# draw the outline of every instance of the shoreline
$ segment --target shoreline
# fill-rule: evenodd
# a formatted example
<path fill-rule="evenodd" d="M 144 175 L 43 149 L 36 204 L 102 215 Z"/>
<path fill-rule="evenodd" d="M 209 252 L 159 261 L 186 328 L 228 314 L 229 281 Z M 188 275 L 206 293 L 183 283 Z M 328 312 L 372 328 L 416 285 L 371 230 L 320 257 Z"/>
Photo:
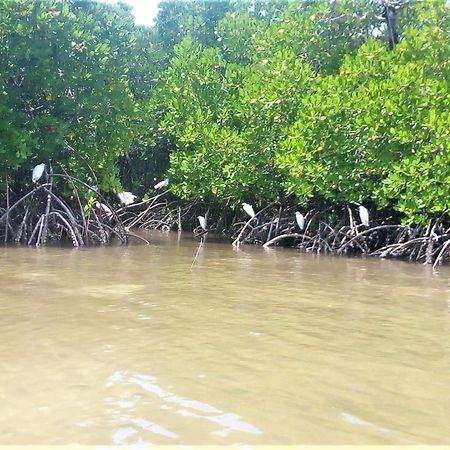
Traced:
<path fill-rule="evenodd" d="M 292 206 L 282 208 L 277 204 L 269 204 L 250 216 L 240 208 L 233 210 L 197 201 L 187 202 L 170 197 L 168 190 L 157 194 L 147 200 L 115 208 L 104 196 L 97 192 L 89 207 L 82 201 L 82 192 L 78 192 L 76 185 L 85 184 L 74 178 L 63 175 L 62 178 L 71 183 L 74 195 L 72 201 L 68 201 L 58 194 L 52 180 L 35 187 L 29 192 L 0 209 L 0 242 L 39 246 L 44 245 L 48 242 L 71 242 L 74 247 L 108 244 L 116 239 L 126 245 L 131 237 L 147 244 L 151 243 L 134 231 L 139 230 L 184 231 L 191 232 L 202 242 L 206 234 L 213 233 L 235 247 L 249 244 L 270 247 L 278 246 L 298 249 L 308 253 L 359 255 L 404 260 L 436 266 L 450 262 L 450 230 L 446 230 L 440 220 L 430 221 L 427 227 L 397 224 L 391 216 L 384 219 L 378 216 L 363 224 L 354 205 L 333 205 L 323 209 L 309 209 L 304 216 Z M 199 217 L 205 220 L 200 227 Z"/>

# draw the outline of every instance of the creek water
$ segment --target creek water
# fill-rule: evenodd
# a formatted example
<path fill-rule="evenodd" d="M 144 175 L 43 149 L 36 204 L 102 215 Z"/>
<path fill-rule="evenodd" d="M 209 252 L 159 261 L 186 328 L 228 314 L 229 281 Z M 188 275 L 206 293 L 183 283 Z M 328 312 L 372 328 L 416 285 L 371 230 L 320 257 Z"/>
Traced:
<path fill-rule="evenodd" d="M 429 267 L 394 261 L 316 256 L 283 249 L 267 250 L 247 245 L 236 251 L 228 244 L 206 241 L 191 269 L 198 242 L 189 236 L 149 233 L 151 244 L 82 249 L 54 248 L 0 248 L 0 444 L 250 444 L 450 444 L 450 268 L 444 267 L 435 272 Z"/>

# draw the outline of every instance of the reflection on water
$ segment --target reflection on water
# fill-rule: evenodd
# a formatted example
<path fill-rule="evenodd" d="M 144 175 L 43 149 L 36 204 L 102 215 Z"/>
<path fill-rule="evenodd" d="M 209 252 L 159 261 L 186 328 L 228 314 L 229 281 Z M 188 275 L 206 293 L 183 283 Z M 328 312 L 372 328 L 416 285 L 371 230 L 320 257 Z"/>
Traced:
<path fill-rule="evenodd" d="M 202 402 L 181 397 L 158 386 L 156 377 L 139 374 L 130 375 L 125 371 L 113 373 L 107 384 L 107 388 L 118 384 L 123 386 L 134 384 L 142 388 L 145 393 L 150 393 L 149 398 L 153 398 L 152 403 L 158 403 L 161 410 L 170 411 L 174 414 L 190 419 L 196 419 L 208 421 L 219 426 L 212 434 L 225 437 L 234 431 L 259 435 L 261 431 L 254 426 L 242 420 L 240 416 L 234 413 L 226 413 L 215 407 Z M 123 399 L 117 400 L 107 397 L 111 407 L 116 406 L 117 419 L 126 423 L 132 423 L 136 427 L 125 426 L 117 431 L 113 437 L 113 443 L 118 444 L 126 444 L 129 437 L 138 434 L 140 430 L 146 430 L 170 439 L 179 439 L 178 435 L 157 424 L 140 417 L 133 417 L 132 412 L 136 404 L 142 396 L 134 396 L 127 401 Z M 126 415 L 121 411 L 129 411 Z"/>
<path fill-rule="evenodd" d="M 303 255 L 290 250 L 243 247 L 237 251 L 225 244 L 206 242 L 191 270 L 198 243 L 190 237 L 178 239 L 177 235 L 150 234 L 151 246 L 110 247 L 89 249 L 48 249 L 4 248 L 0 250 L 0 356 L 4 370 L 0 371 L 0 444 L 407 444 L 450 444 L 450 373 L 450 307 L 449 268 L 440 268 L 437 274 L 428 267 L 397 262 Z"/>

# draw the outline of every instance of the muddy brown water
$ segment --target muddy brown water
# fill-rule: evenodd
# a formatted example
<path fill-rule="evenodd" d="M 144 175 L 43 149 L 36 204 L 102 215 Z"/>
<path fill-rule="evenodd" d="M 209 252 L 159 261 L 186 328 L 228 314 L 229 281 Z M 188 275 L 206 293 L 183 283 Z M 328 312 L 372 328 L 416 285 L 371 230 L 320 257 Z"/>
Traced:
<path fill-rule="evenodd" d="M 450 444 L 450 267 L 434 272 L 428 267 L 401 262 L 306 255 L 292 250 L 268 250 L 247 245 L 236 252 L 229 244 L 207 242 L 190 270 L 198 243 L 190 237 L 152 233 L 150 246 L 136 245 L 87 249 L 37 248 L 0 248 L 0 444 L 367 444 Z"/>

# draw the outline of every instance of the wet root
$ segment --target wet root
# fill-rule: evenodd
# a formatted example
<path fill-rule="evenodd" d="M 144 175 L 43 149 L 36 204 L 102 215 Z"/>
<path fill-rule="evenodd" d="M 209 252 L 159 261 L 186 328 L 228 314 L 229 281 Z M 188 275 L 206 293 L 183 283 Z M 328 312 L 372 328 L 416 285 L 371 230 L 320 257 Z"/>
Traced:
<path fill-rule="evenodd" d="M 50 241 L 70 241 L 74 247 L 96 244 L 105 244 L 117 238 L 121 243 L 127 243 L 129 234 L 114 208 L 99 194 L 101 202 L 108 207 L 110 214 L 91 208 L 88 214 L 84 211 L 77 187 L 82 186 L 90 188 L 87 184 L 66 174 L 51 174 L 48 182 L 35 187 L 29 192 L 21 196 L 13 204 L 8 200 L 11 196 L 10 192 L 7 193 L 8 201 L 5 209 L 0 209 L 0 237 L 3 237 L 4 242 L 25 243 L 29 245 L 41 246 Z M 52 180 L 56 177 L 62 178 L 70 184 L 73 193 L 77 200 L 73 205 L 68 203 L 56 190 Z"/>
<path fill-rule="evenodd" d="M 285 246 L 298 248 L 306 252 L 344 254 L 357 254 L 385 258 L 400 258 L 436 266 L 450 261 L 450 230 L 445 230 L 441 219 L 436 219 L 427 227 L 402 225 L 394 222 L 393 218 L 378 219 L 366 226 L 360 223 L 349 205 L 333 206 L 323 210 L 312 209 L 305 214 L 305 227 L 301 231 L 295 220 L 295 210 L 291 208 L 281 208 L 270 205 L 258 212 L 254 218 L 242 220 L 244 212 L 228 213 L 218 209 L 214 210 L 211 205 L 195 202 L 185 204 L 175 201 L 162 200 L 164 193 L 149 200 L 144 209 L 133 214 L 129 209 L 123 222 L 144 229 L 173 230 L 178 229 L 193 230 L 196 236 L 202 237 L 204 233 L 198 226 L 196 217 L 210 211 L 208 222 L 208 230 L 216 236 L 231 239 L 233 246 L 238 247 L 245 244 L 260 244 L 267 248 L 273 246 Z"/>

